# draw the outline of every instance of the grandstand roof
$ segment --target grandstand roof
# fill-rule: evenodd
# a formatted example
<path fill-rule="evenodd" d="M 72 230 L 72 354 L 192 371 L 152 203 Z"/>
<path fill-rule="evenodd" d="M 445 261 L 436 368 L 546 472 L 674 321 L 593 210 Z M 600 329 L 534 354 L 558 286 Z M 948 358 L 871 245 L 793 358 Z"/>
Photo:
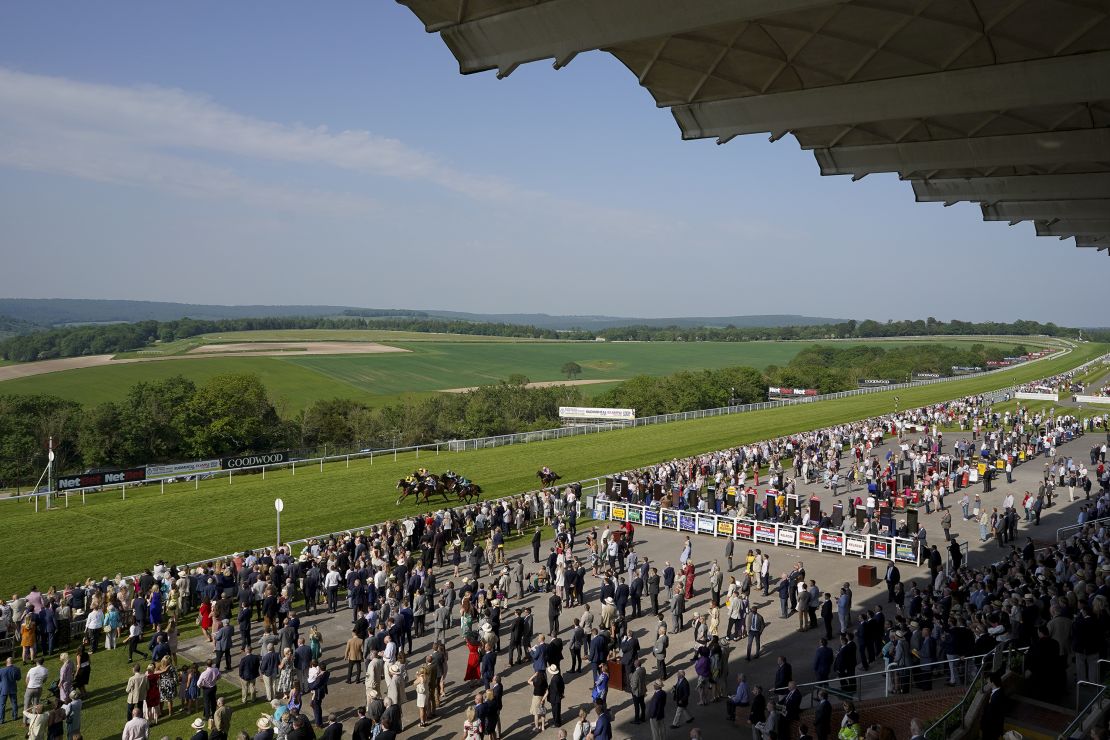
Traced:
<path fill-rule="evenodd" d="M 1110 0 L 399 0 L 418 16 L 429 32 L 438 32 L 458 60 L 463 74 L 493 70 L 503 78 L 521 64 L 551 58 L 557 70 L 583 51 L 602 50 L 618 58 L 662 107 L 670 107 L 685 139 L 714 138 L 721 144 L 739 135 L 765 133 L 774 141 L 788 134 L 814 153 L 822 173 L 861 176 L 890 171 L 911 182 L 918 201 L 978 202 L 987 221 L 1033 221 L 1038 235 L 1075 238 L 1077 246 L 1110 251 L 1110 35 Z"/>

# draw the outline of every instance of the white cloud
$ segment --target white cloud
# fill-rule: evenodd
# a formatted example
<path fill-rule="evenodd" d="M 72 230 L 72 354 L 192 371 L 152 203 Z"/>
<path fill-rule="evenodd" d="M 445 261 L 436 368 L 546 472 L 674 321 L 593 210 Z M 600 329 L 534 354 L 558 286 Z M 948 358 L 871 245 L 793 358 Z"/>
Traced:
<path fill-rule="evenodd" d="M 398 140 L 362 130 L 331 131 L 327 127 L 284 124 L 241 114 L 202 96 L 180 90 L 151 86 L 122 87 L 27 73 L 0 66 L 0 165 L 106 182 L 156 188 L 193 197 L 228 198 L 284 210 L 361 213 L 382 207 L 367 197 L 343 193 L 312 191 L 260 181 L 241 175 L 235 167 L 253 163 L 320 167 L 365 175 L 425 183 L 482 202 L 509 207 L 518 222 L 536 217 L 604 232 L 612 236 L 646 237 L 674 231 L 677 225 L 658 214 L 582 202 L 523 187 L 505 179 L 463 172 Z"/>

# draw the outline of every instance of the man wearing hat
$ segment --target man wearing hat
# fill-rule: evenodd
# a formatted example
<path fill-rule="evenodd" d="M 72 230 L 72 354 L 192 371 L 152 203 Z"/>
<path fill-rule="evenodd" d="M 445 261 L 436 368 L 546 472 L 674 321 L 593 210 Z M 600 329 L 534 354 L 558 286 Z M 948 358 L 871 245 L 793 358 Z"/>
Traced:
<path fill-rule="evenodd" d="M 565 693 L 565 683 L 558 665 L 553 663 L 547 666 L 548 680 L 548 688 L 546 698 L 550 704 L 554 726 L 558 727 L 562 725 L 561 710 L 561 706 Z"/>
<path fill-rule="evenodd" d="M 209 736 L 205 727 L 205 723 L 203 719 L 198 717 L 194 719 L 190 726 L 195 731 L 190 740 L 208 740 Z M 147 731 L 140 736 L 135 737 L 147 738 L 150 727 L 146 727 Z M 125 726 L 125 731 L 123 736 L 125 740 L 129 738 Z"/>
<path fill-rule="evenodd" d="M 259 731 L 254 735 L 252 740 L 273 740 L 274 736 L 273 722 L 271 716 L 267 715 L 262 715 L 256 722 L 256 727 Z"/>
<path fill-rule="evenodd" d="M 385 708 L 384 701 L 377 689 L 370 689 L 367 693 L 366 717 L 373 723 L 379 723 L 384 713 Z"/>

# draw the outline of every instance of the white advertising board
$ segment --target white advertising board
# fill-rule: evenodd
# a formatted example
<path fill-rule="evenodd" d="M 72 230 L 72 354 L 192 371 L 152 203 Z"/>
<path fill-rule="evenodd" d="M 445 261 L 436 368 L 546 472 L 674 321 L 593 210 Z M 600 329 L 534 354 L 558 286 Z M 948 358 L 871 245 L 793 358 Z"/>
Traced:
<path fill-rule="evenodd" d="M 603 408 L 579 407 L 559 407 L 559 416 L 563 419 L 590 419 L 623 420 L 630 421 L 635 420 L 635 409 Z"/>
<path fill-rule="evenodd" d="M 1058 393 L 1028 392 L 1019 391 L 1015 393 L 1015 398 L 1019 399 L 1034 400 L 1040 400 L 1059 401 Z"/>

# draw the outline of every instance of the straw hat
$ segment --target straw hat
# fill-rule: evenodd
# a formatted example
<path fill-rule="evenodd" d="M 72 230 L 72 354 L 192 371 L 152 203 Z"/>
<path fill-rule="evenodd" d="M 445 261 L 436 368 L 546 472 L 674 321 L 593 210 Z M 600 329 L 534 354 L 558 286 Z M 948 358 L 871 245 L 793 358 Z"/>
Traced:
<path fill-rule="evenodd" d="M 611 597 L 606 597 L 605 602 L 603 603 L 611 605 L 614 604 L 614 599 Z"/>
<path fill-rule="evenodd" d="M 262 715 L 256 722 L 256 726 L 261 730 L 266 730 L 272 728 L 272 718 L 268 715 Z"/>
<path fill-rule="evenodd" d="M 198 717 L 191 722 L 191 727 L 194 729 L 200 730 L 204 728 L 205 724 L 204 720 L 202 718 Z"/>
<path fill-rule="evenodd" d="M 389 666 L 389 672 L 394 675 L 397 675 L 401 673 L 401 668 L 400 664 L 395 662 Z"/>
<path fill-rule="evenodd" d="M 559 673 L 559 667 L 554 664 L 550 664 L 547 669 L 550 674 L 554 675 Z"/>

